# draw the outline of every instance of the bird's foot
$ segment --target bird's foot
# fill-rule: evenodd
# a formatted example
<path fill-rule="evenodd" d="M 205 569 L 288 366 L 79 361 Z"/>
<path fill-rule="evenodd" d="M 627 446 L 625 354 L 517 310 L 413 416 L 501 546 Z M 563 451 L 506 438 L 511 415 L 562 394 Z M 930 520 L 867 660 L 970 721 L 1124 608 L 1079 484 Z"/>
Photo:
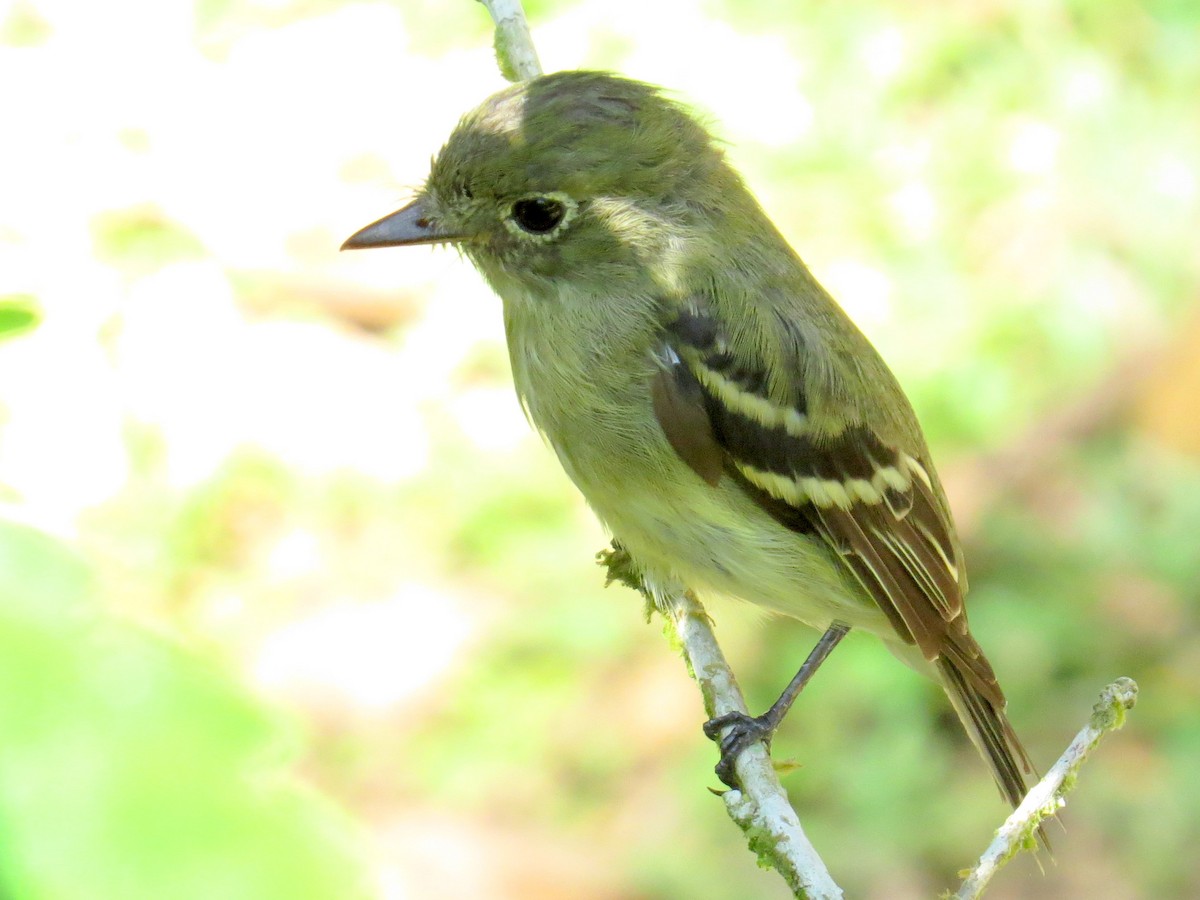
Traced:
<path fill-rule="evenodd" d="M 738 756 L 749 746 L 759 741 L 768 744 L 779 723 L 768 713 L 756 718 L 740 712 L 731 712 L 709 720 L 702 726 L 705 734 L 710 740 L 719 741 L 721 757 L 714 771 L 724 784 L 733 789 L 741 788 L 734 768 Z M 728 732 L 722 738 L 721 733 L 727 728 Z"/>

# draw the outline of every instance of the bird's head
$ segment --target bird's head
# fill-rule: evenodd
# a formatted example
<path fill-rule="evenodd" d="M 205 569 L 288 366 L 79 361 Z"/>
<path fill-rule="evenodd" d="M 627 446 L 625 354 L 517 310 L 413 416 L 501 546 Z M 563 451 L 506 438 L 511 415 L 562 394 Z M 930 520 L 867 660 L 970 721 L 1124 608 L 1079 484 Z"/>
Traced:
<path fill-rule="evenodd" d="M 702 254 L 706 241 L 695 230 L 716 227 L 742 186 L 708 132 L 683 108 L 649 85 L 600 72 L 564 72 L 537 78 L 502 90 L 464 117 L 434 161 L 427 181 L 411 204 L 358 232 L 344 243 L 344 249 L 432 243 L 456 243 L 504 297 L 514 290 L 534 293 L 562 280 L 592 280 L 611 285 L 671 266 L 682 245 Z"/>

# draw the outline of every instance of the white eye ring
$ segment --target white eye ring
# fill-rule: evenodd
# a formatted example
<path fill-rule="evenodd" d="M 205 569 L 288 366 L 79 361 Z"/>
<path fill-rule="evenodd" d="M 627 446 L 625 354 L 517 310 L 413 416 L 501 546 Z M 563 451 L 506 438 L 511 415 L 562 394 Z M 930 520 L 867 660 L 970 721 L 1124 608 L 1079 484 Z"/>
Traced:
<path fill-rule="evenodd" d="M 569 224 L 578 210 L 578 203 L 564 192 L 555 191 L 527 195 L 516 200 L 506 212 L 503 222 L 510 232 L 524 240 L 547 242 L 557 237 Z"/>

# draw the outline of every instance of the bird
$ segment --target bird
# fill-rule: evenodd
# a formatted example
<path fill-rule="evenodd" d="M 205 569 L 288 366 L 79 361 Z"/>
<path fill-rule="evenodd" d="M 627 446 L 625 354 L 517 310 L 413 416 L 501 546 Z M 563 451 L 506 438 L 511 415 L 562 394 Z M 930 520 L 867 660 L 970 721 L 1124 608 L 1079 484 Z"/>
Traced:
<path fill-rule="evenodd" d="M 721 744 L 717 775 L 736 788 L 735 760 L 748 745 L 770 739 L 802 688 L 849 629 L 874 633 L 901 660 L 938 682 L 1009 804 L 1018 806 L 1035 771 L 1006 713 L 1006 700 L 991 665 L 967 625 L 967 574 L 951 511 L 913 407 L 882 357 L 797 255 L 728 160 L 723 146 L 685 105 L 655 86 L 607 72 L 565 70 L 508 86 L 464 116 L 433 160 L 429 176 L 409 204 L 353 234 L 342 249 L 450 243 L 471 261 L 501 300 L 513 379 L 522 406 L 586 501 L 649 585 L 738 598 L 814 627 L 823 635 L 777 702 L 759 717 L 736 713 L 707 721 L 704 732 Z"/>

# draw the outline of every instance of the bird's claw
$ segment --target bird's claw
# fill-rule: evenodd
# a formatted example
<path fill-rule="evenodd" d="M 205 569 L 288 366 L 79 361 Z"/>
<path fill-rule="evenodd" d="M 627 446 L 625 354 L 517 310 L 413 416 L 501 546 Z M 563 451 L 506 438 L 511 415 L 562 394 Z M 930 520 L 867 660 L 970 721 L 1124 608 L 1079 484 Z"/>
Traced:
<path fill-rule="evenodd" d="M 740 712 L 732 712 L 708 720 L 702 728 L 709 739 L 719 742 L 721 757 L 714 771 L 724 784 L 733 789 L 740 787 L 734 768 L 738 756 L 753 743 L 762 741 L 768 745 L 776 726 L 765 716 L 753 717 Z M 727 728 L 727 733 L 720 735 Z"/>

